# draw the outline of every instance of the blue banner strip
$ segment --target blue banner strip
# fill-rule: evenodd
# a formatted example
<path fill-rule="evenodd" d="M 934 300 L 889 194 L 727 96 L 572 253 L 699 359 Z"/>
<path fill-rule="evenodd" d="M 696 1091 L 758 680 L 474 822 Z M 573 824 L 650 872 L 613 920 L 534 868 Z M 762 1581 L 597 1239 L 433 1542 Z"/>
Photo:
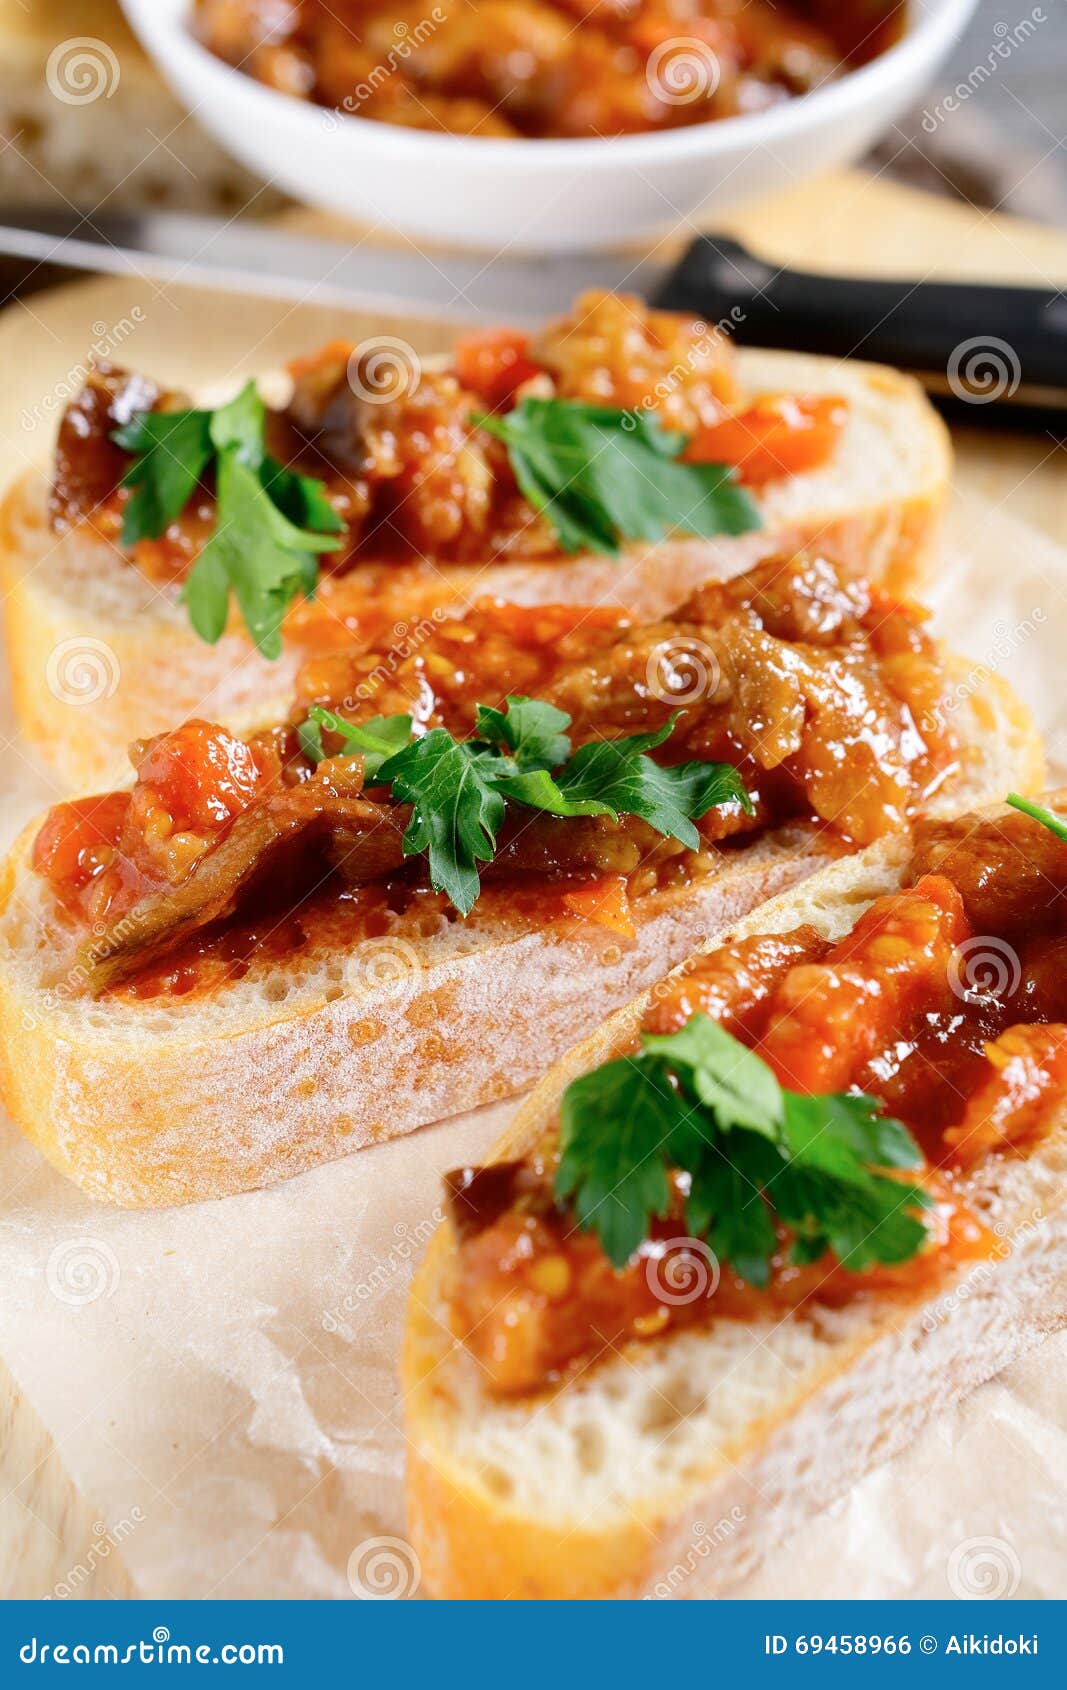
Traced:
<path fill-rule="evenodd" d="M 678 1690 L 751 1690 L 751 1686 L 866 1681 L 937 1684 L 1067 1683 L 1067 1604 L 1024 1601 L 771 1603 L 542 1603 L 538 1610 L 514 1604 L 450 1604 L 362 1600 L 349 1603 L 251 1602 L 0 1602 L 0 1684 L 28 1684 L 56 1677 L 153 1672 L 159 1682 L 173 1672 L 226 1682 L 226 1673 L 261 1674 L 278 1683 L 316 1671 L 336 1672 L 347 1683 L 418 1684 L 419 1674 L 481 1685 L 496 1680 L 502 1690 L 559 1690 L 560 1685 L 642 1684 L 642 1690 L 661 1690 L 665 1679 L 678 1679 Z"/>

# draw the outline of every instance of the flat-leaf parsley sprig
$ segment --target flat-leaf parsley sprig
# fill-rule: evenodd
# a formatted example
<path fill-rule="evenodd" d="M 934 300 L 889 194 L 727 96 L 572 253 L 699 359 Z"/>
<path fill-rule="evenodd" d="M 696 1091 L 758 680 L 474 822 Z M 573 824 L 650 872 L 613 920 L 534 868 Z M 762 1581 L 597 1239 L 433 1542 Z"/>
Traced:
<path fill-rule="evenodd" d="M 729 764 L 696 761 L 663 767 L 647 754 L 671 737 L 679 712 L 658 730 L 613 740 L 596 740 L 573 750 L 567 732 L 572 718 L 550 704 L 517 695 L 508 697 L 505 710 L 477 705 L 474 738 L 460 741 L 441 726 L 413 738 L 410 716 L 377 717 L 355 725 L 322 707 L 314 706 L 298 732 L 304 753 L 317 763 L 324 757 L 323 728 L 341 738 L 341 755 L 362 755 L 367 785 L 390 786 L 393 797 L 413 808 L 403 841 L 405 855 L 426 853 L 432 887 L 446 893 L 460 913 L 468 915 L 480 891 L 479 865 L 493 860 L 509 804 L 562 817 L 627 814 L 643 819 L 656 831 L 696 850 L 700 841 L 693 821 L 720 804 L 737 803 L 750 815 L 753 806 L 738 772 Z"/>
<path fill-rule="evenodd" d="M 274 659 L 281 653 L 280 623 L 293 598 L 314 593 L 318 575 L 317 555 L 340 548 L 344 524 L 327 499 L 323 482 L 282 466 L 267 453 L 265 441 L 266 406 L 251 382 L 231 402 L 215 410 L 150 411 L 138 413 L 111 438 L 135 458 L 120 484 L 132 492 L 125 506 L 121 542 L 128 547 L 143 539 L 158 539 L 179 515 L 206 473 L 215 471 L 216 524 L 185 582 L 183 593 L 195 632 L 214 645 L 226 627 L 231 591 L 258 650 Z"/>
<path fill-rule="evenodd" d="M 111 437 L 133 460 L 120 484 L 131 493 L 123 513 L 122 545 L 158 539 L 179 516 L 204 476 L 215 475 L 216 523 L 183 588 L 193 628 L 208 643 L 216 643 L 225 628 L 231 592 L 258 650 L 272 659 L 281 653 L 280 623 L 294 598 L 315 591 L 319 554 L 339 549 L 345 525 L 327 498 L 324 482 L 281 465 L 268 454 L 265 443 L 266 406 L 251 382 L 231 402 L 218 408 L 139 412 Z M 761 526 L 760 511 L 728 465 L 683 463 L 686 435 L 665 430 L 654 413 L 613 409 L 570 400 L 527 398 L 507 414 L 472 416 L 470 424 L 502 440 L 521 493 L 551 522 L 562 549 L 618 556 L 625 541 L 657 542 L 675 531 L 706 537 L 743 533 Z"/>
<path fill-rule="evenodd" d="M 504 442 L 515 478 L 525 498 L 550 521 L 564 550 L 618 556 L 623 540 L 659 541 L 674 531 L 706 537 L 740 534 L 761 527 L 760 511 L 728 465 L 682 463 L 688 436 L 664 429 L 654 412 L 622 410 L 565 400 L 527 397 L 508 413 L 474 416 L 475 425 Z"/>
<path fill-rule="evenodd" d="M 612 1061 L 571 1083 L 562 1099 L 560 1160 L 555 1185 L 557 1199 L 573 1204 L 581 1228 L 595 1231 L 613 1266 L 621 1269 L 671 1206 L 673 1172 L 688 1176 L 684 1224 L 745 1280 L 762 1288 L 769 1280 L 780 1224 L 793 1232 L 792 1260 L 812 1263 L 829 1251 L 850 1271 L 906 1260 L 921 1248 L 928 1234 L 918 1212 L 932 1202 L 926 1189 L 880 1171 L 921 1167 L 923 1156 L 902 1122 L 878 1114 L 879 1099 L 859 1094 L 805 1095 L 783 1089 L 768 1064 L 701 1012 L 669 1035 L 642 1035 L 639 1053 Z"/>

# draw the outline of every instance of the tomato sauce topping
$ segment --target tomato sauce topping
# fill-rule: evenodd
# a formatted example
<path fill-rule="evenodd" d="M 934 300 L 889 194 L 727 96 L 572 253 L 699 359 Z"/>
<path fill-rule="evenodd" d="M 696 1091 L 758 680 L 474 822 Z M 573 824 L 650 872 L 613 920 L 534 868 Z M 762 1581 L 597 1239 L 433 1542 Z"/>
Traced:
<path fill-rule="evenodd" d="M 336 600 L 326 612 L 298 605 L 292 613 L 293 631 L 306 643 L 327 640 L 340 620 L 346 640 L 374 636 L 346 614 L 343 578 L 362 565 L 352 587 L 364 581 L 369 565 L 388 576 L 393 565 L 428 571 L 431 608 L 444 590 L 434 564 L 563 560 L 556 532 L 520 493 L 504 445 L 474 424 L 478 413 L 506 411 L 528 394 L 618 408 L 653 409 L 665 428 L 693 437 L 692 455 L 736 464 L 742 477 L 753 482 L 814 467 L 832 457 L 846 412 L 841 401 L 774 399 L 774 414 L 744 406 L 736 393 L 730 344 L 718 331 L 681 316 L 651 309 L 632 296 L 591 293 L 580 297 L 571 313 L 533 338 L 508 327 L 460 336 L 446 368 L 395 357 L 372 341 L 360 346 L 337 340 L 291 364 L 292 394 L 284 409 L 268 411 L 266 444 L 274 459 L 322 481 L 332 506 L 345 525 L 341 546 L 319 560 Z M 111 438 L 138 411 L 184 409 L 189 400 L 101 361 L 62 417 L 58 433 L 51 499 L 51 524 L 60 533 L 84 523 L 118 546 L 129 490 L 120 485 L 131 460 Z M 210 468 L 177 519 L 156 539 L 141 538 L 129 551 L 130 560 L 151 580 L 174 584 L 185 578 L 215 526 L 215 491 Z M 374 600 L 387 598 L 388 583 L 374 579 Z M 407 602 L 391 618 L 411 619 Z"/>
<path fill-rule="evenodd" d="M 142 898 L 179 882 L 224 832 L 233 819 L 267 791 L 280 772 L 280 761 L 267 742 L 248 743 L 217 725 L 194 719 L 173 731 L 130 747 L 136 778 L 132 792 L 117 792 L 61 803 L 50 810 L 34 843 L 33 865 L 86 924 L 95 924 L 120 918 Z"/>
<path fill-rule="evenodd" d="M 776 479 L 817 469 L 831 458 L 848 420 L 848 402 L 836 396 L 770 395 L 759 399 L 754 405 L 728 415 L 700 430 L 692 439 L 685 455 L 688 461 L 726 463 L 736 468 L 740 481 L 759 487 Z"/>
<path fill-rule="evenodd" d="M 504 1395 L 538 1390 L 619 1343 L 714 1318 L 752 1318 L 774 1310 L 932 1284 L 950 1263 L 990 1255 L 996 1241 L 968 1212 L 958 1193 L 960 1177 L 987 1155 L 1023 1149 L 1049 1129 L 1062 1109 L 1067 1067 L 1067 846 L 1031 819 L 1016 815 L 990 823 L 974 817 L 919 825 L 904 890 L 876 900 L 836 944 L 809 927 L 739 940 L 698 961 L 653 992 L 644 1027 L 657 1035 L 677 1031 L 697 1012 L 711 1016 L 765 1058 L 786 1088 L 807 1093 L 850 1090 L 880 1097 L 885 1113 L 903 1121 L 925 1152 L 921 1180 L 933 1197 L 927 1246 L 905 1263 L 848 1273 L 831 1256 L 801 1267 L 791 1262 L 784 1232 L 767 1289 L 753 1290 L 725 1262 L 713 1266 L 697 1241 L 684 1240 L 684 1192 L 628 1265 L 616 1273 L 599 1245 L 551 1195 L 557 1147 L 552 1131 L 527 1161 L 451 1176 L 451 1197 L 460 1239 L 451 1298 L 456 1328 L 484 1368 L 490 1388 Z"/>
<path fill-rule="evenodd" d="M 122 945 L 125 975 L 155 994 L 217 981 L 237 926 L 245 925 L 242 959 L 268 955 L 262 913 L 301 909 L 304 926 L 325 942 L 355 944 L 385 918 L 402 927 L 413 897 L 427 890 L 425 861 L 399 849 L 407 813 L 384 791 L 362 793 L 362 759 L 342 756 L 339 736 L 324 729 L 325 760 L 314 766 L 299 744 L 297 729 L 317 703 L 356 723 L 376 716 L 409 715 L 417 735 L 441 726 L 459 738 L 470 737 L 478 703 L 500 707 L 511 693 L 541 699 L 570 715 L 572 745 L 676 726 L 659 755 L 664 761 L 726 762 L 739 769 L 755 805 L 751 817 L 735 802 L 714 807 L 697 824 L 701 842 L 695 851 L 631 816 L 558 818 L 536 812 L 505 823 L 494 860 L 485 867 L 482 907 L 525 926 L 565 917 L 632 939 L 638 900 L 714 871 L 721 849 L 764 827 L 785 825 L 828 832 L 828 849 L 866 842 L 910 816 L 953 770 L 956 747 L 940 726 L 941 662 L 913 607 L 890 604 L 855 581 L 843 582 L 824 558 L 769 559 L 745 578 L 704 588 L 673 618 L 641 625 L 620 610 L 480 602 L 465 618 L 430 623 L 425 638 L 396 651 L 336 652 L 310 660 L 300 674 L 290 722 L 243 739 L 200 720 L 133 747 L 134 789 L 55 807 L 40 830 L 33 861 L 77 926 L 119 923 L 137 907 L 139 924 Z"/>

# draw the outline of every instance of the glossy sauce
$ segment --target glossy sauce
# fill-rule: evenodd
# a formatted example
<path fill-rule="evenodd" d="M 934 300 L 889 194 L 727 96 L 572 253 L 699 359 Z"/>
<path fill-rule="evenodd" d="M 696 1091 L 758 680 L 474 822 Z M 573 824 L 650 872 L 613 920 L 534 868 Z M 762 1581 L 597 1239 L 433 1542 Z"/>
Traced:
<path fill-rule="evenodd" d="M 622 408 L 654 409 L 665 428 L 692 436 L 691 457 L 737 464 L 743 478 L 757 483 L 815 467 L 831 458 L 848 412 L 843 400 L 769 397 L 756 409 L 738 402 L 729 342 L 709 326 L 649 307 L 631 296 L 586 294 L 572 313 L 533 339 L 513 329 L 483 331 L 458 338 L 449 369 L 407 364 L 395 369 L 375 350 L 337 341 L 290 365 L 293 393 L 285 409 L 267 413 L 267 444 L 274 459 L 320 479 L 345 528 L 340 548 L 320 556 L 325 596 L 293 607 L 292 635 L 310 645 L 373 640 L 391 626 L 451 601 L 437 566 L 566 561 L 552 526 L 520 495 L 504 446 L 472 421 L 479 412 L 507 410 L 527 394 Z M 110 438 L 139 409 L 184 409 L 188 399 L 101 362 L 64 413 L 58 433 L 51 503 L 52 524 L 60 533 L 85 522 L 111 545 L 118 545 L 129 491 L 119 485 L 131 460 Z M 214 488 L 210 472 L 161 537 L 137 541 L 128 556 L 150 579 L 171 585 L 184 579 L 216 523 Z"/>
<path fill-rule="evenodd" d="M 842 582 L 825 559 L 770 559 L 746 577 L 702 589 L 674 618 L 645 626 L 614 610 L 550 606 L 527 609 L 485 600 L 461 620 L 435 623 L 424 644 L 406 653 L 336 653 L 311 660 L 300 675 L 291 722 L 243 740 L 214 724 L 195 721 L 133 748 L 134 790 L 56 806 L 35 842 L 34 862 L 74 921 L 103 934 L 102 948 L 151 992 L 194 990 L 216 980 L 238 924 L 251 925 L 238 948 L 250 967 L 270 954 L 261 905 L 310 913 L 319 934 L 343 923 L 345 943 L 355 943 L 378 898 L 395 907 L 398 932 L 413 891 L 426 888 L 422 858 L 404 862 L 399 842 L 407 817 L 385 791 L 363 791 L 362 759 L 338 756 L 334 734 L 324 732 L 325 760 L 316 768 L 304 757 L 294 728 L 317 702 L 354 721 L 398 713 L 411 715 L 417 734 L 439 726 L 467 738 L 479 703 L 501 706 L 511 692 L 545 700 L 572 717 L 572 744 L 664 728 L 673 717 L 676 676 L 688 690 L 673 733 L 657 755 L 663 761 L 723 761 L 739 769 L 754 804 L 751 816 L 736 801 L 715 807 L 699 820 L 696 851 L 629 816 L 560 819 L 517 812 L 507 821 L 484 884 L 508 884 L 508 920 L 537 925 L 549 910 L 631 935 L 635 899 L 697 879 L 717 867 L 719 851 L 767 826 L 823 829 L 838 848 L 875 837 L 899 823 L 952 773 L 956 752 L 937 710 L 943 684 L 940 659 L 913 607 L 894 605 L 856 581 Z M 707 670 L 701 696 L 692 697 L 693 654 Z M 136 909 L 138 930 L 115 931 Z"/>

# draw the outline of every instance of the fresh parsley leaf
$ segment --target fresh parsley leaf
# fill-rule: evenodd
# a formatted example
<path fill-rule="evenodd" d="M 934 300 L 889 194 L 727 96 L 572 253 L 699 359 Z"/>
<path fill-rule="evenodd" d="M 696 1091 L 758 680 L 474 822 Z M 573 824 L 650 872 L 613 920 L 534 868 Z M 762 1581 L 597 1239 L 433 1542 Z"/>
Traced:
<path fill-rule="evenodd" d="M 717 1128 L 726 1131 L 734 1127 L 745 1127 L 777 1142 L 783 1107 L 781 1087 L 769 1066 L 709 1017 L 698 1013 L 673 1035 L 646 1035 L 642 1047 L 652 1054 L 660 1053 L 669 1061 L 673 1070 L 683 1076 L 695 1097 L 715 1111 Z"/>
<path fill-rule="evenodd" d="M 269 658 L 281 654 L 280 624 L 295 596 L 314 594 L 318 573 L 317 554 L 338 549 L 343 524 L 330 504 L 322 483 L 281 466 L 265 452 L 266 406 L 251 382 L 233 400 L 213 411 L 144 412 L 113 434 L 114 441 L 136 457 L 121 484 L 135 490 L 125 509 L 121 542 L 128 546 L 143 538 L 158 538 L 179 515 L 205 472 L 214 467 L 216 487 L 216 524 L 187 579 L 183 593 L 194 629 L 207 643 L 216 643 L 226 627 L 231 592 L 258 649 Z"/>
<path fill-rule="evenodd" d="M 230 401 L 211 412 L 210 430 L 212 442 L 219 452 L 229 450 L 251 469 L 258 470 L 262 464 L 265 450 L 264 435 L 266 407 L 253 382 L 249 381 Z"/>
<path fill-rule="evenodd" d="M 271 500 L 296 527 L 315 530 L 325 534 L 338 535 L 344 532 L 345 524 L 327 497 L 323 483 L 315 478 L 295 471 L 279 464 L 273 458 L 264 455 L 260 472 L 263 485 Z"/>
<path fill-rule="evenodd" d="M 605 1250 L 616 1267 L 624 1264 L 646 1235 L 648 1216 L 665 1217 L 671 1196 L 661 1147 L 677 1132 L 685 1113 L 685 1105 L 671 1081 L 666 1065 L 649 1062 L 641 1071 L 641 1083 L 635 1086 L 633 1063 L 622 1057 L 571 1083 L 562 1102 L 562 1154 L 556 1177 L 556 1195 L 562 1199 L 572 1198 L 582 1228 L 595 1227 Z"/>
<path fill-rule="evenodd" d="M 431 885 L 445 892 L 462 915 L 468 914 L 480 891 L 479 863 L 492 860 L 506 807 L 504 798 L 494 787 L 480 756 L 438 727 L 390 758 L 378 771 L 379 782 L 391 784 L 394 796 L 412 805 L 412 815 L 403 840 L 404 854 L 428 853 Z"/>
<path fill-rule="evenodd" d="M 611 804 L 594 798 L 569 798 L 560 788 L 555 778 L 546 770 L 530 770 L 509 774 L 506 765 L 502 765 L 499 773 L 493 776 L 493 785 L 503 796 L 530 808 L 563 818 L 597 815 L 608 815 L 614 820 L 618 820 L 618 813 Z"/>
<path fill-rule="evenodd" d="M 357 754 L 363 756 L 365 777 L 369 783 L 380 771 L 382 764 L 407 745 L 411 738 L 412 719 L 409 715 L 377 716 L 358 724 L 351 723 L 323 707 L 313 706 L 308 719 L 298 730 L 302 749 L 312 761 L 318 763 L 327 755 L 323 747 L 321 732 L 323 726 L 341 737 L 344 744 L 341 756 Z"/>
<path fill-rule="evenodd" d="M 281 650 L 280 624 L 294 597 L 312 592 L 318 575 L 313 553 L 336 548 L 335 538 L 296 528 L 265 495 L 257 473 L 234 451 L 224 451 L 218 458 L 216 527 L 201 552 L 185 584 L 184 594 L 196 632 L 212 644 L 224 631 L 229 592 L 233 592 L 244 621 L 259 651 L 267 658 L 277 658 Z"/>
<path fill-rule="evenodd" d="M 510 752 L 520 769 L 550 769 L 564 762 L 570 753 L 571 743 L 564 730 L 570 726 L 571 717 L 550 704 L 520 695 L 510 695 L 505 712 L 482 704 L 476 708 L 475 736 L 486 744 Z"/>
<path fill-rule="evenodd" d="M 700 817 L 719 804 L 739 803 L 748 815 L 753 813 L 752 802 L 737 771 L 728 764 L 691 762 L 672 766 L 661 765 L 645 754 L 670 737 L 680 713 L 675 713 L 660 731 L 617 739 L 590 741 L 573 754 L 555 778 L 562 794 L 573 802 L 593 797 L 620 813 L 638 816 L 664 836 L 677 838 L 691 850 L 699 846 L 699 835 L 690 817 Z"/>
<path fill-rule="evenodd" d="M 197 558 L 183 588 L 183 595 L 194 631 L 208 644 L 216 644 L 224 631 L 228 615 L 230 584 L 224 561 L 219 551 L 205 548 Z"/>
<path fill-rule="evenodd" d="M 876 1261 L 892 1263 L 913 1255 L 925 1238 L 925 1227 L 911 1211 L 929 1205 L 929 1196 L 920 1188 L 870 1171 L 885 1153 L 886 1137 L 876 1124 L 877 1099 L 834 1095 L 816 1097 L 786 1092 L 782 1140 L 790 1158 L 773 1184 L 773 1199 L 781 1217 L 796 1233 L 806 1260 L 832 1249 L 844 1265 L 856 1272 Z M 909 1165 L 921 1164 L 921 1156 L 901 1123 L 893 1122 L 896 1133 L 891 1153 L 901 1154 L 900 1135 L 908 1139 Z"/>
<path fill-rule="evenodd" d="M 526 499 L 549 519 L 563 548 L 570 552 L 585 550 L 616 557 L 626 540 L 657 542 L 674 531 L 706 536 L 745 533 L 762 525 L 758 509 L 728 466 L 679 462 L 688 438 L 665 430 L 654 412 L 626 411 L 558 399 L 527 398 L 507 414 L 474 416 L 474 424 L 503 441 L 517 482 Z"/>
<path fill-rule="evenodd" d="M 253 382 L 249 382 L 234 399 L 211 414 L 211 439 L 219 453 L 231 450 L 238 459 L 256 474 L 271 503 L 297 528 L 309 528 L 335 535 L 344 531 L 344 524 L 326 496 L 323 482 L 280 465 L 267 453 L 265 445 L 267 409 Z"/>
<path fill-rule="evenodd" d="M 119 485 L 134 489 L 123 513 L 121 544 L 129 548 L 143 538 L 159 538 L 185 507 L 213 456 L 210 411 L 189 410 L 176 412 L 142 412 L 113 434 L 112 439 L 126 451 L 135 454 L 135 459 Z"/>
<path fill-rule="evenodd" d="M 697 1014 L 674 1035 L 642 1035 L 640 1051 L 587 1074 L 566 1089 L 561 1108 L 561 1160 L 555 1190 L 560 1201 L 573 1197 L 580 1226 L 596 1231 L 609 1259 L 620 1269 L 648 1234 L 651 1221 L 663 1216 L 670 1172 L 687 1175 L 686 1224 L 747 1281 L 766 1285 L 777 1244 L 777 1222 L 794 1232 L 793 1259 L 812 1262 L 830 1251 L 851 1271 L 907 1259 L 921 1248 L 927 1233 L 919 1212 L 931 1202 L 922 1186 L 887 1176 L 886 1169 L 922 1165 L 922 1156 L 902 1123 L 878 1115 L 878 1100 L 858 1094 L 811 1096 L 785 1091 L 762 1059 L 705 1016 Z"/>
<path fill-rule="evenodd" d="M 320 712 L 317 707 L 297 728 L 297 736 L 301 751 L 315 766 L 328 756 L 324 746 L 322 736 L 322 716 L 332 717 L 332 712 Z"/>
<path fill-rule="evenodd" d="M 1034 801 L 1011 792 L 1007 797 L 1006 802 L 1015 809 L 1037 821 L 1062 840 L 1067 841 L 1067 821 Z"/>
<path fill-rule="evenodd" d="M 763 1195 L 764 1188 L 780 1169 L 781 1155 L 763 1136 L 743 1130 L 731 1133 L 728 1158 L 719 1148 L 706 1144 L 703 1154 L 695 1157 L 686 1209 L 686 1224 L 692 1237 L 704 1238 L 720 1261 L 730 1263 L 741 1278 L 761 1289 L 769 1283 L 772 1257 L 779 1243 L 772 1214 Z"/>
<path fill-rule="evenodd" d="M 412 740 L 410 716 L 393 716 L 355 725 L 316 705 L 298 731 L 303 751 L 315 763 L 323 759 L 322 727 L 341 736 L 347 753 L 363 755 L 368 780 L 391 787 L 395 797 L 413 807 L 404 838 L 405 855 L 427 852 L 432 887 L 445 892 L 463 915 L 468 914 L 480 891 L 479 864 L 493 860 L 508 802 L 560 817 L 631 814 L 646 819 L 657 831 L 694 845 L 700 840 L 692 821 L 718 803 L 737 802 L 750 811 L 750 800 L 735 770 L 727 765 L 691 763 L 663 769 L 645 753 L 669 737 L 677 716 L 656 732 L 570 750 L 570 716 L 545 702 L 509 696 L 506 711 L 480 705 L 476 708 L 476 738 L 460 742 L 442 727 Z"/>

